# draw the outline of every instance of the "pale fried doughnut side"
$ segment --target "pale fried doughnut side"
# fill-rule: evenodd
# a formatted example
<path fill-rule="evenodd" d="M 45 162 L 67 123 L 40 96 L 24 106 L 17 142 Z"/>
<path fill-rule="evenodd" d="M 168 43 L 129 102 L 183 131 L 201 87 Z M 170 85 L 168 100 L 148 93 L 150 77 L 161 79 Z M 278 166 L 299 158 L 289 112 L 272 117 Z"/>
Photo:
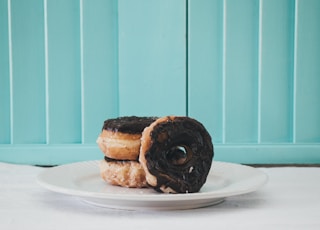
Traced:
<path fill-rule="evenodd" d="M 109 183 L 113 185 L 116 185 L 124 187 L 135 188 L 140 188 L 147 187 L 146 176 L 145 178 L 145 173 L 140 163 L 135 161 L 117 161 L 107 162 L 106 160 L 102 160 L 99 165 L 100 167 L 100 174 L 103 179 Z"/>
<path fill-rule="evenodd" d="M 130 134 L 106 130 L 102 130 L 96 142 L 97 142 L 98 145 L 100 149 L 104 154 L 106 156 L 113 159 L 120 160 L 137 160 L 139 155 L 141 140 L 140 142 L 141 134 Z"/>

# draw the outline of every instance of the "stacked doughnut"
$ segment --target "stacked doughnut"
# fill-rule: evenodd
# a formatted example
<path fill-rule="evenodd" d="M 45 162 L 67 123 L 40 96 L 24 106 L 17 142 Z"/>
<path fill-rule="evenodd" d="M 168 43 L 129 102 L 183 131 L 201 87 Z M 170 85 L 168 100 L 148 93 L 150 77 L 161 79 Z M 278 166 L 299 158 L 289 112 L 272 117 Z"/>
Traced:
<path fill-rule="evenodd" d="M 160 192 L 167 193 L 189 193 L 198 192 L 206 181 L 207 176 L 210 170 L 214 154 L 211 137 L 203 125 L 199 122 L 192 118 L 177 116 L 168 116 L 159 118 L 153 117 L 138 117 L 132 116 L 105 120 L 102 131 L 97 140 L 98 145 L 105 156 L 100 165 L 100 173 L 102 178 L 110 184 L 126 187 L 133 187 L 138 188 L 147 187 L 151 187 Z"/>
<path fill-rule="evenodd" d="M 107 120 L 104 122 L 102 131 L 97 140 L 97 143 L 105 156 L 103 161 L 100 162 L 100 173 L 102 178 L 106 181 L 114 185 L 119 185 L 125 187 L 135 187 L 139 188 L 148 186 L 147 185 L 145 173 L 141 165 L 138 161 L 140 150 L 142 133 L 145 127 L 149 126 L 157 118 L 149 117 L 140 117 L 133 116 L 129 117 L 121 117 Z"/>

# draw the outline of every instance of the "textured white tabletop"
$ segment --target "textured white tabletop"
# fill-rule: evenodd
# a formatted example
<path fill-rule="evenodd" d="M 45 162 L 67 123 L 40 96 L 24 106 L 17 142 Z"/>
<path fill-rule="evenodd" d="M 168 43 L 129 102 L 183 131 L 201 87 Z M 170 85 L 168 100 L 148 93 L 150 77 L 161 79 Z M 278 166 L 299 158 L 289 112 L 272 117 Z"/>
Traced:
<path fill-rule="evenodd" d="M 36 181 L 37 176 L 44 168 L 32 166 L 7 164 L 0 162 L 0 229 L 56 229 L 152 229 L 184 229 L 260 229 L 320 229 L 320 168 L 283 167 L 271 168 L 259 168 L 268 174 L 269 180 L 267 184 L 258 191 L 243 195 L 227 198 L 224 202 L 217 205 L 205 208 L 177 211 L 129 211 L 104 208 L 93 206 L 83 202 L 79 198 L 49 191 L 40 186 Z"/>

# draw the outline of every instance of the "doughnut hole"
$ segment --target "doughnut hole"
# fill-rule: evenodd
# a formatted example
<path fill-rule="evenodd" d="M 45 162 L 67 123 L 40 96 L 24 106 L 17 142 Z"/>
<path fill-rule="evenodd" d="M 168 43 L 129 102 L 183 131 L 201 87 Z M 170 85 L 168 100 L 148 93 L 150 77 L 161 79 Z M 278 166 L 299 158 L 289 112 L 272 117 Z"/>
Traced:
<path fill-rule="evenodd" d="M 166 157 L 167 161 L 172 164 L 175 165 L 182 165 L 186 163 L 192 156 L 192 153 L 190 148 L 182 145 L 183 146 L 176 146 L 170 149 L 171 150 L 167 152 Z"/>

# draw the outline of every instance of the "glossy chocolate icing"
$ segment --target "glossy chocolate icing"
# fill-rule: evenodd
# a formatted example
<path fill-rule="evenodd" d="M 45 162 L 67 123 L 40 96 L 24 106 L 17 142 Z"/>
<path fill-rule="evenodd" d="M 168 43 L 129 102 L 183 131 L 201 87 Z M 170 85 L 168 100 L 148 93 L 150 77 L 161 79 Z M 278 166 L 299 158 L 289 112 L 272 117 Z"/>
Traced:
<path fill-rule="evenodd" d="M 120 117 L 112 119 L 105 120 L 104 122 L 103 129 L 116 132 L 120 132 L 132 134 L 141 134 L 145 127 L 149 126 L 152 122 L 156 120 L 156 117 L 144 117 L 130 116 L 126 116 L 124 117 Z"/>
<path fill-rule="evenodd" d="M 106 156 L 104 156 L 104 160 L 107 162 L 129 162 L 134 160 L 122 160 L 110 158 Z M 138 159 L 136 159 L 136 162 L 138 162 Z"/>
<path fill-rule="evenodd" d="M 214 154 L 213 146 L 210 135 L 201 123 L 191 118 L 185 117 L 174 117 L 174 120 L 169 119 L 156 125 L 150 134 L 152 143 L 145 155 L 149 172 L 157 178 L 157 184 L 154 189 L 161 192 L 160 187 L 162 186 L 169 187 L 178 193 L 189 193 L 198 192 L 206 181 L 207 176 L 210 170 Z"/>

